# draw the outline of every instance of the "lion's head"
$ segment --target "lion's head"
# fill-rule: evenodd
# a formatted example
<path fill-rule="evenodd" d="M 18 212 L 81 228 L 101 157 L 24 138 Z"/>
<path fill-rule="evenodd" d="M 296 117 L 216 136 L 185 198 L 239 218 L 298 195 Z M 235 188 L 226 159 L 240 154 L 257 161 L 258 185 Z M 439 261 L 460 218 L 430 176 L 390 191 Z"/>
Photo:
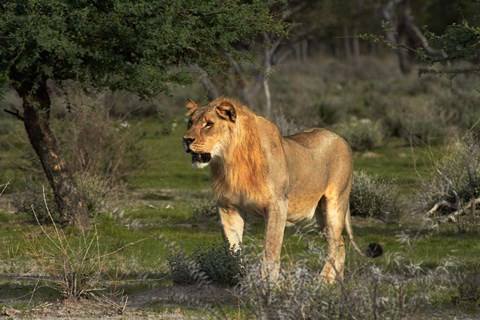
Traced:
<path fill-rule="evenodd" d="M 194 102 L 189 100 L 186 107 L 189 108 L 187 130 L 183 138 L 183 142 L 185 151 L 192 154 L 192 166 L 196 168 L 204 168 L 213 160 L 222 155 L 226 144 L 230 141 L 237 119 L 237 110 L 233 103 L 225 99 L 218 99 L 205 106 L 200 107 Z"/>

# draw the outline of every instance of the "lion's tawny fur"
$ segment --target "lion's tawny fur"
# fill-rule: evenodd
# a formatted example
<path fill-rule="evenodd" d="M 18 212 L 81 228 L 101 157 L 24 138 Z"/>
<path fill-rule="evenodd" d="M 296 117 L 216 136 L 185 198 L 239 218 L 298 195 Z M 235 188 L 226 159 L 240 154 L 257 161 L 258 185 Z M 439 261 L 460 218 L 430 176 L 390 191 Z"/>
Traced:
<path fill-rule="evenodd" d="M 211 167 L 213 184 L 213 192 L 217 201 L 223 198 L 239 198 L 240 201 L 249 201 L 262 202 L 261 196 L 267 194 L 266 176 L 268 173 L 264 152 L 261 147 L 260 138 L 257 131 L 251 127 L 256 124 L 254 114 L 243 108 L 237 108 L 237 121 L 239 124 L 243 122 L 242 128 L 247 130 L 241 130 L 233 129 L 229 141 L 224 142 L 224 154 L 217 161 L 212 163 Z"/>
<path fill-rule="evenodd" d="M 315 214 L 318 220 L 323 222 L 328 240 L 328 259 L 322 271 L 322 277 L 330 282 L 342 277 L 345 258 L 344 242 L 342 232 L 346 225 L 347 232 L 352 238 L 349 220 L 349 197 L 352 181 L 352 153 L 346 141 L 334 133 L 324 129 L 308 129 L 288 137 L 282 137 L 277 127 L 271 122 L 255 113 L 235 100 L 220 98 L 200 107 L 189 101 L 189 127 L 184 137 L 186 150 L 194 155 L 208 155 L 209 161 L 198 162 L 198 156 L 192 157 L 192 164 L 200 168 L 210 164 L 213 181 L 213 193 L 218 204 L 224 235 L 235 249 L 242 243 L 243 225 L 243 215 L 250 213 L 264 215 L 266 223 L 266 231 L 263 261 L 265 275 L 275 279 L 278 275 L 282 242 L 285 226 L 298 221 L 312 218 Z"/>

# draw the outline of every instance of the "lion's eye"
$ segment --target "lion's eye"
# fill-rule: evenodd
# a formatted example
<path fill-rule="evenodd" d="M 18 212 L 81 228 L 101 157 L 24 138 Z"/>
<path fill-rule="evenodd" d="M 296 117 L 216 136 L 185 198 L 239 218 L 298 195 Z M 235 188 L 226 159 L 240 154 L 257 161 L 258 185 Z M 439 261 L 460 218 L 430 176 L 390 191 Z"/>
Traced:
<path fill-rule="evenodd" d="M 205 127 L 205 128 L 209 128 L 213 127 L 214 123 L 212 122 L 206 122 Z"/>
<path fill-rule="evenodd" d="M 189 120 L 187 124 L 187 128 L 189 128 L 193 125 L 193 121 L 191 120 Z"/>

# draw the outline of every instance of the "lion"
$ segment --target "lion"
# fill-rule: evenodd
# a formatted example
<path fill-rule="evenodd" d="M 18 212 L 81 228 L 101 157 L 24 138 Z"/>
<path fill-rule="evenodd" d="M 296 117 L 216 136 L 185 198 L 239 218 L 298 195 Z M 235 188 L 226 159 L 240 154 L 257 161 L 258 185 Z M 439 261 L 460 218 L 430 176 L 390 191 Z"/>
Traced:
<path fill-rule="evenodd" d="M 265 237 L 262 261 L 262 276 L 275 281 L 279 276 L 281 251 L 285 227 L 303 220 L 311 219 L 315 216 L 324 228 L 328 244 L 328 255 L 327 260 L 321 272 L 321 278 L 330 283 L 343 279 L 345 259 L 345 246 L 342 233 L 345 229 L 355 249 L 365 256 L 354 242 L 350 219 L 349 198 L 352 185 L 353 162 L 351 149 L 346 141 L 338 135 L 328 130 L 319 128 L 307 129 L 290 136 L 283 137 L 276 125 L 235 100 L 226 98 L 219 98 L 202 107 L 190 100 L 187 102 L 189 120 L 183 142 L 185 152 L 191 153 L 192 167 L 199 168 L 210 166 L 213 183 L 213 193 L 217 204 L 224 236 L 233 250 L 238 250 L 242 241 L 244 226 L 244 216 L 249 213 L 263 216 L 265 220 Z"/>

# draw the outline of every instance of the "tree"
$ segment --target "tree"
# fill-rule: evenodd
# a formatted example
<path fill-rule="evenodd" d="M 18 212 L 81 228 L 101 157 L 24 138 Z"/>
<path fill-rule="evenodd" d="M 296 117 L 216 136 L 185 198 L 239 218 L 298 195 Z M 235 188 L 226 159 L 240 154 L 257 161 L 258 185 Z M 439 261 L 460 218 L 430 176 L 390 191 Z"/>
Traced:
<path fill-rule="evenodd" d="M 420 49 L 416 51 L 419 60 L 432 64 L 440 63 L 444 64 L 464 60 L 476 61 L 478 63 L 480 44 L 480 26 L 476 26 L 466 21 L 459 24 L 453 23 L 446 28 L 445 32 L 439 35 L 436 35 L 430 32 L 427 35 L 432 42 L 446 52 L 445 56 L 439 57 L 431 54 L 430 52 Z M 436 70 L 432 69 L 421 70 L 424 72 L 430 72 L 447 73 L 454 76 L 463 73 L 467 73 L 480 74 L 480 69 L 477 65 L 465 68 L 454 68 Z"/>
<path fill-rule="evenodd" d="M 266 2 L 258 0 L 244 2 L 237 0 L 207 0 L 203 1 L 175 0 L 138 1 L 130 0 L 86 0 L 82 1 L 60 0 L 0 0 L 0 81 L 16 90 L 23 101 L 23 110 L 5 110 L 23 121 L 30 142 L 39 158 L 47 178 L 54 192 L 56 202 L 64 223 L 82 227 L 88 224 L 88 213 L 82 197 L 76 189 L 72 174 L 62 157 L 56 141 L 49 126 L 50 102 L 49 87 L 53 82 L 60 85 L 68 80 L 88 90 L 125 89 L 145 97 L 167 90 L 174 84 L 191 82 L 193 77 L 189 66 L 196 65 L 210 73 L 227 65 L 225 53 L 237 59 L 241 53 L 239 44 L 253 39 L 264 32 L 277 32 L 282 28 L 268 8 Z"/>

